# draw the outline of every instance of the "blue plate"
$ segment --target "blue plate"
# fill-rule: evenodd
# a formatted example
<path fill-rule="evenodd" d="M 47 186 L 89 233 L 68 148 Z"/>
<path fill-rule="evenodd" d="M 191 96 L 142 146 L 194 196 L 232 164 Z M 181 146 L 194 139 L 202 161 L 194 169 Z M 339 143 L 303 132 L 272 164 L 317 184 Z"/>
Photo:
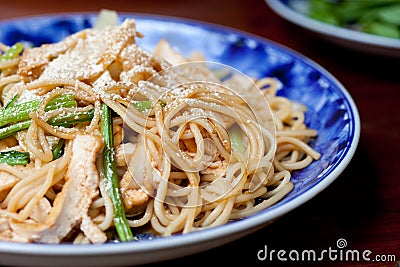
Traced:
<path fill-rule="evenodd" d="M 194 50 L 202 52 L 208 61 L 213 61 L 228 65 L 252 77 L 260 77 L 270 76 L 279 79 L 282 85 L 280 94 L 307 106 L 306 121 L 308 126 L 318 131 L 318 137 L 312 140 L 311 146 L 323 155 L 320 160 L 314 162 L 305 169 L 294 173 L 292 179 L 295 187 L 282 201 L 267 209 L 242 220 L 217 227 L 184 235 L 153 239 L 145 237 L 139 242 L 107 244 L 97 246 L 89 245 L 77 246 L 64 244 L 60 245 L 17 244 L 0 242 L 0 265 L 24 265 L 27 261 L 34 265 L 63 266 L 90 264 L 98 266 L 131 265 L 154 262 L 183 256 L 206 250 L 240 238 L 257 230 L 309 200 L 324 189 L 336 179 L 346 167 L 355 153 L 360 133 L 360 122 L 357 108 L 348 92 L 335 78 L 322 67 L 299 53 L 264 38 L 222 26 L 196 21 L 171 17 L 121 13 L 119 19 L 132 18 L 136 20 L 137 30 L 144 34 L 144 38 L 138 40 L 138 44 L 151 52 L 161 38 L 166 38 L 181 54 L 188 55 Z M 73 33 L 93 25 L 97 14 L 73 13 L 14 19 L 0 22 L 0 41 L 9 45 L 19 41 L 28 42 L 37 46 L 45 43 L 56 42 Z"/>

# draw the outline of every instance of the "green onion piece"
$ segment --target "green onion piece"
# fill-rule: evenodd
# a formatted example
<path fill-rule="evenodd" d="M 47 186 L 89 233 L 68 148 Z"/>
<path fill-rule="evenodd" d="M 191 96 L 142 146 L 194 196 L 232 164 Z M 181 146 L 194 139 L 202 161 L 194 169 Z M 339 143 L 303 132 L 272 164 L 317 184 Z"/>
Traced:
<path fill-rule="evenodd" d="M 0 152 L 0 163 L 6 163 L 6 164 L 14 166 L 15 165 L 25 165 L 29 163 L 30 161 L 30 156 L 28 152 L 22 152 L 11 150 L 13 151 L 8 151 Z"/>
<path fill-rule="evenodd" d="M 94 113 L 94 109 L 88 111 L 64 115 L 60 115 L 50 119 L 48 123 L 54 126 L 70 127 L 74 124 L 82 122 L 86 122 L 92 120 Z M 16 133 L 23 130 L 28 129 L 31 123 L 31 119 L 9 125 L 0 129 L 0 140 L 5 138 L 11 136 Z"/>
<path fill-rule="evenodd" d="M 152 105 L 150 101 L 132 101 L 132 103 L 135 108 L 136 109 L 141 112 L 147 110 L 151 109 L 152 107 Z"/>
<path fill-rule="evenodd" d="M 141 112 L 152 109 L 152 103 L 150 101 L 146 100 L 142 101 L 132 101 L 132 103 L 135 108 L 136 109 Z M 165 103 L 161 102 L 158 103 L 163 107 L 165 106 Z"/>
<path fill-rule="evenodd" d="M 57 144 L 53 149 L 52 154 L 53 152 L 53 160 L 55 160 L 59 158 L 63 155 L 64 151 L 65 139 L 60 138 Z"/>
<path fill-rule="evenodd" d="M 59 115 L 49 120 L 48 123 L 54 126 L 62 126 L 67 127 L 77 123 L 91 121 L 94 115 L 94 109 L 90 109 L 92 110 L 75 113 L 72 113 L 63 115 Z"/>
<path fill-rule="evenodd" d="M 27 120 L 22 122 L 21 122 L 9 125 L 9 126 L 2 128 L 0 128 L 0 140 L 1 140 L 8 137 L 13 135 L 18 132 L 23 130 L 28 129 L 31 123 L 31 120 Z"/>
<path fill-rule="evenodd" d="M 30 119 L 29 113 L 36 110 L 40 103 L 40 100 L 34 100 L 32 101 L 24 102 L 10 107 L 6 109 L 0 109 L 0 127 L 8 124 L 13 123 L 24 121 Z M 49 101 L 49 102 L 45 108 L 45 111 L 54 110 L 60 108 L 65 108 L 76 107 L 77 103 L 72 94 L 64 94 L 66 95 L 61 95 Z"/>
<path fill-rule="evenodd" d="M 50 100 L 46 106 L 44 110 L 47 111 L 53 110 L 61 108 L 65 108 L 76 107 L 77 105 L 77 103 L 73 94 L 66 94 L 64 95 L 60 95 Z"/>
<path fill-rule="evenodd" d="M 113 204 L 114 210 L 114 224 L 119 237 L 121 241 L 129 241 L 134 240 L 134 237 L 126 219 L 124 206 L 121 193 L 120 191 L 118 177 L 116 171 L 116 165 L 114 155 L 113 124 L 112 126 L 111 109 L 104 103 L 102 107 L 101 120 L 101 130 L 104 141 L 103 161 L 104 173 L 105 179 L 108 184 L 107 187 Z"/>
<path fill-rule="evenodd" d="M 0 56 L 0 62 L 4 62 L 5 61 L 10 60 L 17 57 L 23 50 L 24 46 L 23 47 L 22 43 L 16 43 L 8 49 L 5 53 Z"/>
<path fill-rule="evenodd" d="M 243 140 L 242 132 L 240 128 L 237 124 L 236 124 L 229 128 L 228 133 L 230 137 L 231 145 L 233 150 L 241 153 L 245 153 L 246 149 L 244 145 Z"/>
<path fill-rule="evenodd" d="M 14 104 L 18 98 L 19 96 L 17 92 L 3 107 L 3 111 L 4 110 L 14 105 Z"/>

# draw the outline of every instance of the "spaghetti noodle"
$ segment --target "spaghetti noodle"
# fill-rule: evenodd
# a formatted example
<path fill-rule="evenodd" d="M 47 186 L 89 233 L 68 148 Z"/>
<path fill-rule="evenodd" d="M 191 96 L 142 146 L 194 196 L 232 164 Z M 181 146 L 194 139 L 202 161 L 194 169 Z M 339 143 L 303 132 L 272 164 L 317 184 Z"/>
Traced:
<path fill-rule="evenodd" d="M 23 52 L 0 62 L 0 86 L 4 115 L 14 110 L 25 114 L 4 122 L 0 129 L 0 152 L 13 151 L 30 154 L 26 164 L 0 164 L 0 240 L 41 243 L 103 243 L 119 239 L 115 234 L 115 209 L 110 184 L 106 179 L 109 170 L 103 168 L 104 137 L 101 133 L 101 105 L 107 105 L 112 111 L 112 136 L 118 186 L 127 223 L 132 231 L 149 231 L 157 235 L 169 236 L 178 233 L 187 233 L 219 225 L 254 214 L 275 204 L 292 190 L 291 175 L 293 171 L 305 168 L 321 155 L 308 145 L 309 140 L 317 135 L 317 131 L 307 128 L 304 122 L 305 107 L 277 94 L 279 84 L 271 77 L 253 80 L 239 75 L 222 78 L 209 68 L 205 62 L 184 57 L 173 50 L 165 40 L 161 40 L 154 53 L 149 53 L 135 43 L 135 39 L 144 37 L 136 31 L 134 19 L 127 19 L 122 24 L 82 30 L 57 43 L 34 48 L 25 48 Z M 0 44 L 3 55 L 11 48 Z M 70 97 L 70 101 L 57 102 L 61 97 Z M 27 111 L 21 108 L 26 106 L 32 107 Z"/>

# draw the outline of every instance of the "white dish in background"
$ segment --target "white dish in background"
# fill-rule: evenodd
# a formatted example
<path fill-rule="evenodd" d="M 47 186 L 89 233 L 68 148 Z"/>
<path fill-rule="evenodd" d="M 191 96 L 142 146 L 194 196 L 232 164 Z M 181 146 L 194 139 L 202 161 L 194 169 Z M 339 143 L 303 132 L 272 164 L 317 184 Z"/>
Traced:
<path fill-rule="evenodd" d="M 366 33 L 328 24 L 309 17 L 305 14 L 303 8 L 306 0 L 265 0 L 269 7 L 280 16 L 294 24 L 295 24 L 316 34 L 320 37 L 331 42 L 344 47 L 378 55 L 390 57 L 400 57 L 400 39 L 385 37 Z"/>
<path fill-rule="evenodd" d="M 361 126 L 357 108 L 352 98 L 340 82 L 322 67 L 299 53 L 266 39 L 230 28 L 192 20 L 141 14 L 129 14 L 120 14 L 122 18 L 135 18 L 138 31 L 144 34 L 144 38 L 138 40 L 138 44 L 151 51 L 161 38 L 165 38 L 182 53 L 186 55 L 193 51 L 202 51 L 207 60 L 218 62 L 231 66 L 250 76 L 256 77 L 275 76 L 282 84 L 282 88 L 279 92 L 290 99 L 304 104 L 309 108 L 306 114 L 306 124 L 319 132 L 318 137 L 312 141 L 311 146 L 321 153 L 321 158 L 306 168 L 293 174 L 292 181 L 295 187 L 284 199 L 269 208 L 247 218 L 220 226 L 192 233 L 162 238 L 147 237 L 135 242 L 106 243 L 101 245 L 41 244 L 22 244 L 6 242 L 0 242 L 0 265 L 15 266 L 130 266 L 178 258 L 214 248 L 244 237 L 277 220 L 282 216 L 308 201 L 327 187 L 344 171 L 355 153 L 358 144 Z M 92 25 L 97 14 L 78 13 L 19 18 L 0 22 L 0 41 L 10 44 L 23 40 L 38 45 L 47 42 L 55 42 L 72 33 Z"/>

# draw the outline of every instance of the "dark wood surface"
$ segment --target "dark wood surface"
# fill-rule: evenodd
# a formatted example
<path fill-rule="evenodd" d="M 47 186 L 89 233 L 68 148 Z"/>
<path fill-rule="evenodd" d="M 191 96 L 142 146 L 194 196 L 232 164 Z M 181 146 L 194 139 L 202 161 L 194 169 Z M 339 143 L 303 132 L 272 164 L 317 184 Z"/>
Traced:
<path fill-rule="evenodd" d="M 286 265 L 343 266 L 399 266 L 400 256 L 400 81 L 400 58 L 386 58 L 346 49 L 330 44 L 291 24 L 274 13 L 263 0 L 205 1 L 183 0 L 161 1 L 130 1 L 126 0 L 96 1 L 69 0 L 65 1 L 44 0 L 34 1 L 26 0 L 8 1 L 0 0 L 0 19 L 49 13 L 84 11 L 97 11 L 104 7 L 122 12 L 132 12 L 156 14 L 188 18 L 220 24 L 253 33 L 284 45 L 303 54 L 324 67 L 342 83 L 353 97 L 360 113 L 361 123 L 361 137 L 357 151 L 348 167 L 333 184 L 311 200 L 270 225 L 244 238 L 214 249 L 178 259 L 152 264 L 148 266 L 190 266 L 196 263 L 210 265 L 218 260 L 226 263 L 222 266 L 282 266 Z M 316 263 L 309 262 L 275 261 L 258 261 L 256 253 L 266 245 L 270 249 L 281 250 L 313 250 L 320 251 L 329 247 L 336 248 L 336 241 L 343 237 L 347 242 L 347 249 L 363 251 L 372 250 L 371 259 L 376 255 L 395 255 L 397 262 L 374 262 L 330 261 L 327 256 L 324 261 Z"/>

